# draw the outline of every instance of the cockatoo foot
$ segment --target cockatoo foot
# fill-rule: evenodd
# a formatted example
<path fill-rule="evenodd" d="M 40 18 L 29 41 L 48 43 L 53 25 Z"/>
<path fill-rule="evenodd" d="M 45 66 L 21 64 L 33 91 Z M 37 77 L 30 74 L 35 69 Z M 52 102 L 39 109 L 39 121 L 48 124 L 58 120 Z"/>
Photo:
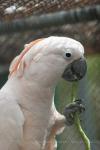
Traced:
<path fill-rule="evenodd" d="M 80 113 L 79 114 L 85 111 L 85 107 L 83 106 L 82 101 L 81 99 L 77 99 L 72 103 L 67 105 L 64 110 L 64 113 L 63 113 L 66 118 L 66 125 L 73 125 L 74 124 L 75 116 L 76 113 Z"/>

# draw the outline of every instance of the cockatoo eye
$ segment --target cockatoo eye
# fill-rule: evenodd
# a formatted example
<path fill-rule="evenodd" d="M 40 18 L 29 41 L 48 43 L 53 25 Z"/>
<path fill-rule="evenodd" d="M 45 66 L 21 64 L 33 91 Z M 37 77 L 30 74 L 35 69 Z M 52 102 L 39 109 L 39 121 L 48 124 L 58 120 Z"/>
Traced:
<path fill-rule="evenodd" d="M 71 53 L 69 52 L 68 52 L 65 54 L 67 58 L 70 58 L 71 57 Z"/>

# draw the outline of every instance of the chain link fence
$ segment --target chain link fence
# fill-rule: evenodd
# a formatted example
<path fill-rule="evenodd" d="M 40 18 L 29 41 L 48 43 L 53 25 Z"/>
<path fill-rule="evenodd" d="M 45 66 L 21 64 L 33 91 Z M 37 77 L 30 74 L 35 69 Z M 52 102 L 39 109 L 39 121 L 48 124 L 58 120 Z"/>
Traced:
<path fill-rule="evenodd" d="M 7 21 L 9 21 L 13 19 L 16 19 L 28 17 L 32 15 L 44 14 L 48 13 L 55 12 L 63 10 L 68 10 L 73 8 L 82 7 L 90 5 L 100 4 L 100 1 L 98 0 L 91 0 L 93 1 L 89 0 L 0 0 L 0 20 Z"/>

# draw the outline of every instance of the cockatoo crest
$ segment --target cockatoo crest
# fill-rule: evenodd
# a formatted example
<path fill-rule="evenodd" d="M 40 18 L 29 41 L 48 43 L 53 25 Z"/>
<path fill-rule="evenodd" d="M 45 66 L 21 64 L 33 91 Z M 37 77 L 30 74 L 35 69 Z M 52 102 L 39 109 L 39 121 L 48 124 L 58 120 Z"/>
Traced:
<path fill-rule="evenodd" d="M 41 39 L 43 38 L 39 39 L 33 41 L 28 44 L 25 44 L 25 48 L 24 49 L 21 53 L 21 54 L 16 57 L 15 57 L 10 66 L 9 71 L 10 72 L 9 77 L 15 72 L 20 68 L 18 67 L 21 67 L 22 60 L 25 54 L 30 50 L 32 46 L 36 44 L 40 41 L 44 39 Z M 26 65 L 24 61 L 23 63 L 23 67 L 27 66 Z"/>

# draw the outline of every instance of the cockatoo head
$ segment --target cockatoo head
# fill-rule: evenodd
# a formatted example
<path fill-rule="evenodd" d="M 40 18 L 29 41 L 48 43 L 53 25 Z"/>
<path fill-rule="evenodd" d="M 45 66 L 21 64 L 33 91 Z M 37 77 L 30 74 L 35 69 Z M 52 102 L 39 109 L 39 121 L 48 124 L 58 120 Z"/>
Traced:
<path fill-rule="evenodd" d="M 15 72 L 20 76 L 24 76 L 28 78 L 33 79 L 39 82 L 41 81 L 44 82 L 51 82 L 62 77 L 67 80 L 69 81 L 73 81 L 82 79 L 85 74 L 87 69 L 86 62 L 84 58 L 84 49 L 80 42 L 77 41 L 70 38 L 64 37 L 60 37 L 53 36 L 46 38 L 37 40 L 26 45 L 24 50 L 12 63 L 10 69 L 11 75 Z"/>

